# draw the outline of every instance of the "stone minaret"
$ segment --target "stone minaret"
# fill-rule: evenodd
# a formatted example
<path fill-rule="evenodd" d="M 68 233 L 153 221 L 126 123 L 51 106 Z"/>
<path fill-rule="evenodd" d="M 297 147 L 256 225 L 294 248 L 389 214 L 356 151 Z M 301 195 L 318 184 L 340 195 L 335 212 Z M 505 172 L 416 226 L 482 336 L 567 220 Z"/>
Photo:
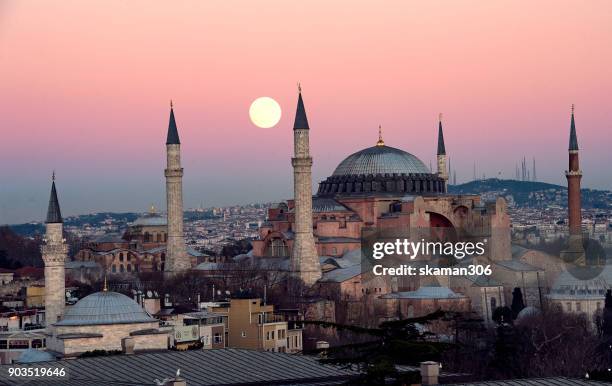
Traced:
<path fill-rule="evenodd" d="M 300 278 L 307 285 L 311 285 L 321 278 L 321 269 L 313 235 L 312 204 L 312 189 L 311 174 L 312 158 L 309 153 L 309 127 L 301 93 L 300 88 L 294 126 L 294 156 L 291 161 L 294 171 L 294 203 L 295 207 L 294 238 L 291 259 L 291 269 L 295 276 Z"/>
<path fill-rule="evenodd" d="M 68 247 L 63 236 L 63 223 L 55 185 L 55 174 L 53 174 L 51 191 L 46 221 L 46 232 L 41 249 L 42 257 L 44 264 L 45 288 L 45 313 L 46 325 L 48 326 L 60 320 L 64 313 L 65 305 L 65 261 L 67 257 Z"/>
<path fill-rule="evenodd" d="M 568 211 L 569 241 L 568 250 L 565 254 L 567 257 L 570 252 L 576 255 L 583 253 L 582 240 L 581 217 L 581 190 L 580 185 L 582 174 L 579 165 L 579 150 L 576 132 L 574 114 L 574 105 L 572 105 L 569 144 L 568 150 L 569 166 L 567 171 L 565 172 L 568 183 Z M 584 263 L 584 256 L 581 256 L 577 263 Z"/>
<path fill-rule="evenodd" d="M 187 254 L 184 240 L 183 229 L 183 214 L 182 181 L 183 171 L 180 160 L 180 142 L 172 104 L 171 102 L 171 107 L 166 146 L 167 154 L 167 168 L 165 169 L 167 202 L 167 225 L 168 229 L 167 238 L 167 251 L 164 270 L 172 274 L 187 270 L 191 268 L 190 260 Z"/>
<path fill-rule="evenodd" d="M 442 123 L 442 114 L 440 114 L 439 117 L 438 143 L 437 148 L 437 172 L 438 176 L 444 180 L 444 192 L 447 192 L 448 178 L 449 178 L 447 166 L 447 158 L 444 141 Z"/>

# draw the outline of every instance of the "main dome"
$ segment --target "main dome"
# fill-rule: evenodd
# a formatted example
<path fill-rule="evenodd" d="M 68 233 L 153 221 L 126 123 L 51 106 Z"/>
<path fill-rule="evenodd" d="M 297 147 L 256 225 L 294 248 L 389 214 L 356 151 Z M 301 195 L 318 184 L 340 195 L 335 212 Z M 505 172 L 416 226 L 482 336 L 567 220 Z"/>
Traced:
<path fill-rule="evenodd" d="M 336 168 L 332 175 L 333 176 L 366 175 L 405 174 L 430 174 L 431 172 L 422 161 L 415 156 L 409 153 L 399 149 L 382 145 L 378 145 L 364 149 L 350 155 L 341 162 Z"/>
<path fill-rule="evenodd" d="M 63 318 L 54 325 L 59 326 L 99 325 L 116 324 L 155 322 L 157 320 L 153 318 L 132 299 L 120 293 L 103 291 L 88 295 L 67 310 Z"/>

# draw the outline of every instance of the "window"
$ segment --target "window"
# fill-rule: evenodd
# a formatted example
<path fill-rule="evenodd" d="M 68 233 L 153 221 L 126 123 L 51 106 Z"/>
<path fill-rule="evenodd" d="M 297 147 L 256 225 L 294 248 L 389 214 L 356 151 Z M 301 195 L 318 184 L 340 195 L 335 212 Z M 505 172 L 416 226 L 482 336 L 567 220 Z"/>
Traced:
<path fill-rule="evenodd" d="M 131 254 L 129 253 L 126 254 L 127 260 L 127 261 L 131 261 Z"/>
<path fill-rule="evenodd" d="M 131 264 L 127 264 L 127 272 L 131 272 L 132 270 Z"/>
<path fill-rule="evenodd" d="M 114 274 L 116 271 L 116 265 L 112 265 L 111 270 Z"/>
<path fill-rule="evenodd" d="M 493 312 L 496 308 L 496 299 L 495 297 L 491 297 L 490 299 L 491 313 L 493 313 Z"/>
<path fill-rule="evenodd" d="M 273 331 L 275 330 L 271 331 L 271 339 L 274 340 L 275 338 L 275 331 Z"/>
<path fill-rule="evenodd" d="M 120 272 L 124 272 L 125 270 L 123 264 L 121 264 L 120 267 Z"/>
<path fill-rule="evenodd" d="M 214 343 L 217 344 L 222 343 L 222 335 L 219 333 L 215 333 L 214 336 Z"/>
<path fill-rule="evenodd" d="M 597 301 L 599 302 L 596 302 L 596 309 L 599 310 L 601 309 L 601 302 Z"/>
<path fill-rule="evenodd" d="M 566 304 L 566 311 L 571 312 L 572 310 L 572 303 L 568 302 Z"/>
<path fill-rule="evenodd" d="M 246 332 L 245 331 L 241 331 L 241 337 L 244 337 L 242 338 L 246 337 Z"/>
<path fill-rule="evenodd" d="M 124 257 L 123 253 L 120 253 L 119 256 L 119 261 L 122 262 L 124 261 Z"/>
<path fill-rule="evenodd" d="M 581 312 L 581 304 L 580 302 L 576 302 L 576 310 L 577 312 Z"/>
<path fill-rule="evenodd" d="M 288 248 L 285 244 L 283 240 L 279 238 L 276 238 L 271 240 L 270 244 L 267 249 L 266 254 L 268 256 L 279 257 L 283 257 L 288 256 Z"/>

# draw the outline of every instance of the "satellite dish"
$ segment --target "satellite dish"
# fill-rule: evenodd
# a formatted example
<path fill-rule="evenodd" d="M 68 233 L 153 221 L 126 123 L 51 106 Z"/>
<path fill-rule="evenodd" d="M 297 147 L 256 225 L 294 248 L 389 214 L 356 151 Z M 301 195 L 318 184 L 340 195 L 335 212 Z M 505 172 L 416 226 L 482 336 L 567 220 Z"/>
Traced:
<path fill-rule="evenodd" d="M 152 298 L 153 296 L 152 291 L 148 290 L 146 294 L 148 298 Z"/>

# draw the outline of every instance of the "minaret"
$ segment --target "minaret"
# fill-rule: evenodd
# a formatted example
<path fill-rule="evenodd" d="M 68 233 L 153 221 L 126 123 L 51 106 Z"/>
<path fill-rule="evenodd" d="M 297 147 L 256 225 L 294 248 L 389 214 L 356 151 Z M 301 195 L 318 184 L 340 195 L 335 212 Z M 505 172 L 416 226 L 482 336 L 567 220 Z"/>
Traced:
<path fill-rule="evenodd" d="M 569 167 L 565 174 L 568 182 L 568 202 L 569 232 L 570 236 L 582 236 L 581 225 L 581 200 L 580 183 L 582 175 L 579 165 L 579 151 L 575 125 L 574 112 L 574 104 L 572 106 L 570 131 L 569 148 L 568 146 L 569 160 Z"/>
<path fill-rule="evenodd" d="M 63 223 L 55 185 L 55 173 L 53 173 L 51 191 L 46 221 L 46 231 L 41 250 L 42 258 L 44 262 L 45 291 L 45 317 L 47 326 L 57 322 L 63 316 L 65 307 L 65 261 L 67 257 L 68 247 L 63 236 Z"/>
<path fill-rule="evenodd" d="M 294 275 L 302 280 L 304 284 L 309 286 L 315 283 L 322 275 L 314 240 L 312 216 L 312 180 L 311 176 L 312 158 L 309 152 L 309 127 L 300 88 L 298 85 L 299 96 L 293 131 L 294 135 L 294 155 L 292 162 L 294 173 L 294 195 L 295 217 L 294 240 L 291 258 L 291 268 Z"/>
<path fill-rule="evenodd" d="M 577 265 L 586 265 L 586 261 L 582 242 L 581 215 L 581 200 L 580 183 L 582 175 L 579 165 L 579 151 L 575 125 L 574 112 L 574 106 L 572 104 L 569 145 L 568 150 L 569 166 L 565 173 L 568 183 L 568 219 L 569 237 L 567 250 L 562 251 L 561 255 L 566 262 L 572 262 Z"/>
<path fill-rule="evenodd" d="M 444 192 L 448 191 L 447 190 L 448 181 L 447 162 L 447 158 L 444 141 L 442 123 L 442 115 L 440 112 L 439 117 L 438 144 L 437 147 L 437 172 L 438 176 L 444 180 Z"/>
<path fill-rule="evenodd" d="M 168 229 L 167 238 L 167 252 L 164 270 L 169 273 L 176 273 L 187 270 L 191 268 L 190 260 L 187 255 L 186 250 L 183 233 L 183 214 L 182 181 L 183 171 L 180 160 L 180 141 L 174 115 L 172 101 L 170 107 L 171 107 L 166 146 L 167 154 L 167 168 L 165 169 L 167 202 L 167 225 Z"/>

